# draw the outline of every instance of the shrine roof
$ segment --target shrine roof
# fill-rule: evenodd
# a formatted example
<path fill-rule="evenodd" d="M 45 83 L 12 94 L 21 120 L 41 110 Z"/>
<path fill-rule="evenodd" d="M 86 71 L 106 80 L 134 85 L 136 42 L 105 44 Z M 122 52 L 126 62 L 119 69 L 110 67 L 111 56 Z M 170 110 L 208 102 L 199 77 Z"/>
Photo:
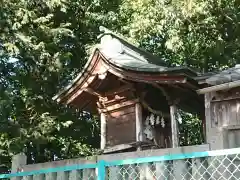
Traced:
<path fill-rule="evenodd" d="M 239 80 L 240 80 L 240 66 L 239 64 L 234 67 L 224 70 L 214 74 L 215 75 L 210 76 L 207 80 L 206 78 L 206 83 L 208 83 L 210 85 L 216 85 L 232 82 Z"/>
<path fill-rule="evenodd" d="M 68 86 L 63 89 L 60 93 L 53 97 L 53 100 L 57 100 L 63 96 L 65 96 L 71 89 L 76 88 L 77 84 L 81 78 L 86 77 L 84 74 L 89 72 L 89 68 L 97 52 L 101 54 L 104 58 L 107 64 L 108 64 L 116 69 L 124 70 L 124 72 L 129 72 L 137 74 L 156 75 L 162 75 L 160 74 L 169 75 L 178 75 L 180 74 L 192 79 L 197 76 L 197 73 L 193 70 L 187 67 L 168 67 L 167 63 L 162 59 L 142 49 L 137 47 L 126 40 L 122 37 L 112 32 L 105 28 L 101 27 L 102 34 L 100 35 L 101 43 L 95 46 L 93 52 L 85 66 L 82 71 Z"/>
<path fill-rule="evenodd" d="M 192 76 L 196 76 L 197 74 L 191 69 L 190 68 L 181 66 L 182 67 L 168 67 L 166 61 L 148 52 L 141 48 L 137 47 L 128 41 L 123 37 L 112 32 L 107 29 L 102 27 L 101 29 L 104 33 L 100 35 L 101 39 L 101 43 L 98 47 L 101 52 L 109 62 L 121 68 L 138 72 L 142 72 L 163 73 L 168 72 L 168 73 L 180 71 L 184 72 Z"/>

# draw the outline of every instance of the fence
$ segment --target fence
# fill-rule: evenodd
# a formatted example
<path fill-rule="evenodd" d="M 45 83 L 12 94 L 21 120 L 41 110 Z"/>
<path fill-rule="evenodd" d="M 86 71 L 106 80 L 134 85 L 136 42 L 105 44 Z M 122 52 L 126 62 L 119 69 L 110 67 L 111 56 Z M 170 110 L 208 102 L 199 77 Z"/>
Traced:
<path fill-rule="evenodd" d="M 86 180 L 129 180 L 154 180 L 158 179 L 177 180 L 229 180 L 235 180 L 240 179 L 240 147 L 235 149 L 211 151 L 196 152 L 180 154 L 169 154 L 162 156 L 153 156 L 111 161 L 107 160 L 101 160 L 101 158 L 94 163 L 78 164 L 67 166 L 63 166 L 52 168 L 46 168 L 9 174 L 4 174 L 0 175 L 0 179 L 5 179 L 30 180 L 77 180 L 81 179 Z"/>

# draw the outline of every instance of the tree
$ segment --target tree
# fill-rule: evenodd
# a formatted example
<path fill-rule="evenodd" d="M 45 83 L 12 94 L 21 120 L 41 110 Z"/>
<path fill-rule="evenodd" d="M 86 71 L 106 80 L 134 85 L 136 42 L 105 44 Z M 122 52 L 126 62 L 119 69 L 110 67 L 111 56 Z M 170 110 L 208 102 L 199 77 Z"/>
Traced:
<path fill-rule="evenodd" d="M 1 45 L 0 50 L 1 62 L 0 113 L 1 117 L 0 136 L 0 160 L 2 164 L 8 164 L 12 155 L 24 150 L 27 155 L 29 163 L 38 163 L 57 159 L 84 156 L 92 154 L 99 145 L 99 131 L 97 118 L 89 114 L 57 104 L 51 100 L 53 96 L 73 78 L 81 69 L 85 63 L 89 46 L 95 43 L 98 33 L 98 26 L 111 24 L 109 17 L 113 15 L 109 10 L 117 8 L 118 1 L 110 2 L 105 0 L 93 1 L 86 0 L 82 1 L 78 0 L 48 0 L 44 1 L 34 0 L 2 0 L 0 8 L 0 33 Z"/>
<path fill-rule="evenodd" d="M 200 72 L 205 72 L 217 70 L 228 66 L 232 66 L 238 62 L 239 52 L 239 22 L 240 18 L 239 13 L 239 2 L 232 0 L 182 0 L 178 1 L 174 0 L 137 0 L 139 1 L 124 0 L 120 9 L 119 17 L 121 25 L 121 32 L 123 32 L 133 40 L 146 49 L 158 55 L 162 58 L 169 62 L 170 66 L 183 65 L 199 69 Z"/>

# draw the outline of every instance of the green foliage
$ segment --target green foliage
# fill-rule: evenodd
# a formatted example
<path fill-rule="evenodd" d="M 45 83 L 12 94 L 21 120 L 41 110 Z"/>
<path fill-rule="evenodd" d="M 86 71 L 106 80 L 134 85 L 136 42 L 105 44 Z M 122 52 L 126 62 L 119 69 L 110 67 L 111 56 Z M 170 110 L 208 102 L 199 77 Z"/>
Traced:
<path fill-rule="evenodd" d="M 204 143 L 204 139 L 202 121 L 195 115 L 193 115 L 189 113 L 184 112 L 180 112 L 181 118 L 182 118 L 182 122 L 183 123 L 179 124 L 180 138 L 180 145 L 182 146 L 195 145 L 202 144 Z"/>
<path fill-rule="evenodd" d="M 238 1 L 230 0 L 173 0 L 138 0 L 134 1 L 128 0 L 123 0 L 119 16 L 121 20 L 121 31 L 127 35 L 141 46 L 158 55 L 169 62 L 170 65 L 184 65 L 199 69 L 199 71 L 203 71 L 205 72 L 215 70 L 236 64 L 239 60 L 239 26 L 240 16 L 239 11 L 240 5 Z"/>
<path fill-rule="evenodd" d="M 0 113 L 1 117 L 0 134 L 0 163 L 9 165 L 10 159 L 13 154 L 23 151 L 28 155 L 28 163 L 44 162 L 56 159 L 84 156 L 92 154 L 99 145 L 99 126 L 96 118 L 88 114 L 57 104 L 51 100 L 53 96 L 73 78 L 82 68 L 87 58 L 87 47 L 95 42 L 98 32 L 98 27 L 103 24 L 107 26 L 112 23 L 106 18 L 112 14 L 108 14 L 108 9 L 114 10 L 117 6 L 117 2 L 80 0 L 48 0 L 44 1 L 40 0 L 2 0 L 0 4 L 0 54 L 1 58 L 0 63 L 1 74 L 0 81 Z"/>

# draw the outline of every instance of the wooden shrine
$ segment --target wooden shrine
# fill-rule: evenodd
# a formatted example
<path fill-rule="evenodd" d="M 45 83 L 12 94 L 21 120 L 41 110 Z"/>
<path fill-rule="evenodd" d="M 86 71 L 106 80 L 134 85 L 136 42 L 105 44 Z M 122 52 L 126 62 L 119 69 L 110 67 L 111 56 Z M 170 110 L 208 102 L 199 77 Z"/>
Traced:
<path fill-rule="evenodd" d="M 189 68 L 181 67 L 168 67 L 165 61 L 133 45 L 121 37 L 102 27 L 103 33 L 100 37 L 101 43 L 95 47 L 85 67 L 76 79 L 60 93 L 53 98 L 59 102 L 73 106 L 82 110 L 97 114 L 99 114 L 101 122 L 101 148 L 105 153 L 109 153 L 127 151 L 134 151 L 138 149 L 159 148 L 173 148 L 179 146 L 178 129 L 178 122 L 177 111 L 179 108 L 185 111 L 197 113 L 204 118 L 204 106 L 203 97 L 199 96 L 195 91 L 200 88 L 198 82 L 193 78 L 198 75 Z"/>

